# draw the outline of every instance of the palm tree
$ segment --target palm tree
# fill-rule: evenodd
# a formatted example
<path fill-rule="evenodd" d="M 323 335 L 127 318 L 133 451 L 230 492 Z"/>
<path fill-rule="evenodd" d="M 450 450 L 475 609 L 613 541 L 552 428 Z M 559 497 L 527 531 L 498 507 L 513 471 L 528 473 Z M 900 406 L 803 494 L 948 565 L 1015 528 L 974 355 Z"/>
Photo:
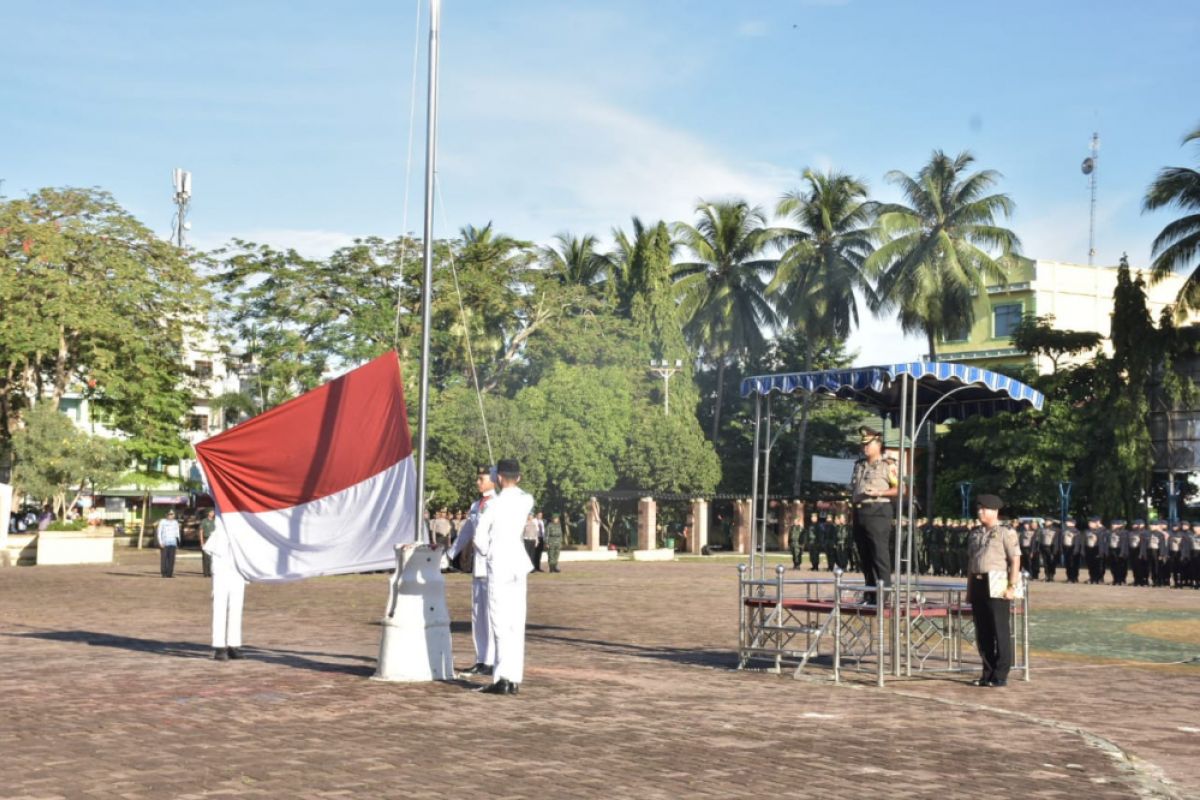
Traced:
<path fill-rule="evenodd" d="M 1151 272 L 1152 282 L 1157 282 L 1181 269 L 1190 269 L 1191 271 L 1178 296 L 1179 311 L 1200 310 L 1200 244 L 1200 172 L 1186 167 L 1169 167 L 1161 170 L 1147 191 L 1143 205 L 1143 211 L 1153 211 L 1168 206 L 1175 206 L 1186 213 L 1163 228 L 1153 243 Z M 1183 144 L 1200 141 L 1200 127 L 1184 137 Z"/>
<path fill-rule="evenodd" d="M 863 267 L 873 250 L 873 226 L 877 204 L 868 199 L 868 190 L 864 183 L 850 176 L 832 171 L 820 174 L 807 169 L 803 176 L 808 188 L 790 192 L 778 203 L 777 214 L 795 225 L 778 239 L 785 248 L 774 278 L 767 288 L 777 312 L 787 325 L 802 332 L 804 341 L 804 371 L 811 371 L 814 345 L 820 341 L 845 340 L 859 320 L 856 290 L 873 302 L 874 293 Z M 802 399 L 800 424 L 797 436 L 797 455 L 793 476 L 793 492 L 800 495 L 810 399 L 807 393 Z"/>
<path fill-rule="evenodd" d="M 539 249 L 539 256 L 545 267 L 564 285 L 576 285 L 584 287 L 590 287 L 604 280 L 609 263 L 605 255 L 597 250 L 598 239 L 593 235 L 589 234 L 579 237 L 564 231 L 554 237 L 554 244 Z"/>
<path fill-rule="evenodd" d="M 765 346 L 764 328 L 773 328 L 777 322 L 777 316 L 765 296 L 767 275 L 773 272 L 778 262 L 763 255 L 781 233 L 769 227 L 762 211 L 741 199 L 711 203 L 701 202 L 696 209 L 699 217 L 695 226 L 677 222 L 674 232 L 697 260 L 676 265 L 674 280 L 679 293 L 681 317 L 685 332 L 718 367 L 711 440 L 717 442 L 720 423 L 725 371 L 731 359 L 742 357 Z"/>
<path fill-rule="evenodd" d="M 997 224 L 997 216 L 1010 217 L 1015 206 L 1006 194 L 990 192 L 1001 176 L 993 170 L 968 171 L 976 159 L 965 151 L 952 158 L 936 149 L 929 162 L 913 177 L 899 171 L 888 172 L 886 179 L 900 188 L 908 204 L 889 204 L 879 207 L 878 235 L 882 243 L 863 265 L 868 272 L 879 276 L 873 308 L 876 312 L 897 310 L 903 331 L 925 334 L 930 362 L 936 360 L 937 337 L 957 334 L 974 322 L 974 297 L 985 296 L 987 281 L 1003 284 L 1021 246 L 1016 233 Z M 935 444 L 932 424 L 929 435 L 926 495 L 928 513 L 932 513 Z"/>

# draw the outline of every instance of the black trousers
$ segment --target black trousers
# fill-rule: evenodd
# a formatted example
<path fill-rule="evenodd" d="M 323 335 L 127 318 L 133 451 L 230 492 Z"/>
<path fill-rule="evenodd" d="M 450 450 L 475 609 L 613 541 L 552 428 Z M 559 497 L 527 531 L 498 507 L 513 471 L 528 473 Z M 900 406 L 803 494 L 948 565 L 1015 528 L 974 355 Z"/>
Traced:
<path fill-rule="evenodd" d="M 889 545 L 893 519 L 893 507 L 890 502 L 865 504 L 854 511 L 854 536 L 866 585 L 871 586 L 890 586 L 892 571 L 891 555 Z"/>
<path fill-rule="evenodd" d="M 1077 583 L 1080 569 L 1080 555 L 1075 551 L 1064 553 L 1064 564 L 1068 583 Z"/>
<path fill-rule="evenodd" d="M 162 547 L 160 553 L 160 570 L 162 577 L 166 578 L 173 577 L 177 547 L 173 545 Z"/>
<path fill-rule="evenodd" d="M 1045 577 L 1047 581 L 1053 581 L 1057 570 L 1057 554 L 1052 547 L 1044 546 L 1040 547 L 1042 559 L 1042 566 L 1045 573 Z"/>
<path fill-rule="evenodd" d="M 1149 563 L 1147 559 L 1139 555 L 1130 557 L 1130 569 L 1133 574 L 1133 584 L 1136 586 L 1144 586 L 1148 585 Z"/>
<path fill-rule="evenodd" d="M 1096 584 L 1102 584 L 1104 576 L 1104 563 L 1098 547 L 1085 548 L 1085 556 L 1089 578 L 1089 583 Z"/>
<path fill-rule="evenodd" d="M 535 571 L 542 571 L 541 564 L 542 557 L 545 550 L 545 545 L 543 541 L 539 540 L 534 547 L 534 551 L 532 556 L 532 560 Z"/>
<path fill-rule="evenodd" d="M 1011 602 L 1002 598 L 990 598 L 989 593 L 989 582 L 986 574 L 981 577 L 971 575 L 968 579 L 968 599 L 972 606 L 977 648 L 983 665 L 981 679 L 985 681 L 1006 680 L 1013 663 L 1013 651 L 1010 620 Z"/>
<path fill-rule="evenodd" d="M 1113 585 L 1124 585 L 1126 581 L 1128 567 L 1126 557 L 1118 555 L 1119 556 L 1109 556 L 1109 568 L 1112 574 L 1113 581 Z"/>
<path fill-rule="evenodd" d="M 212 577 L 212 557 L 208 552 L 202 551 L 202 572 L 204 577 Z"/>
<path fill-rule="evenodd" d="M 809 551 L 809 558 L 812 571 L 818 571 L 820 563 L 820 551 L 815 548 Z"/>

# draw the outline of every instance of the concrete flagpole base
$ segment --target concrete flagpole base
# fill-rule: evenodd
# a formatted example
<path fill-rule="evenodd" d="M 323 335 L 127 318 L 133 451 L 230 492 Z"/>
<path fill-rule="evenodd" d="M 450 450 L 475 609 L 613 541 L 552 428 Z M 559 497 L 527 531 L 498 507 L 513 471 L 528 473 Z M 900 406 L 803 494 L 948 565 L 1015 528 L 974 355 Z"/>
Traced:
<path fill-rule="evenodd" d="M 391 592 L 387 613 L 381 622 L 382 634 L 378 664 L 373 680 L 396 682 L 414 682 L 451 679 L 454 675 L 449 617 L 445 595 L 445 584 L 440 569 L 441 551 L 422 544 L 397 545 L 397 567 L 391 582 Z"/>

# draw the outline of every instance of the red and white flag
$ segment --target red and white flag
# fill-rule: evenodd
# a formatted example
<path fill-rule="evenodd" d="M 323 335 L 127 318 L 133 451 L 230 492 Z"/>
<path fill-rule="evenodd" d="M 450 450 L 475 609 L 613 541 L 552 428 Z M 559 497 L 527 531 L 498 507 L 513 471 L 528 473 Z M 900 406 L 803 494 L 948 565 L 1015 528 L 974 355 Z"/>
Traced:
<path fill-rule="evenodd" d="M 219 522 L 228 533 L 238 571 L 249 581 L 286 581 L 315 576 L 393 568 L 395 545 L 415 541 L 416 489 L 413 450 L 404 401 L 398 358 L 394 350 L 343 376 L 195 446 L 218 511 Z"/>

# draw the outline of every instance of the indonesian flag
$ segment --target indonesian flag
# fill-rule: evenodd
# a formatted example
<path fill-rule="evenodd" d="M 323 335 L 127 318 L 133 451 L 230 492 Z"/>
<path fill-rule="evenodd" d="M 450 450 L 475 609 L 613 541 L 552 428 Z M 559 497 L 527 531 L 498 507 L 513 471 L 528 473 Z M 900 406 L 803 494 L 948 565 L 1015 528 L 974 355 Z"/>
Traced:
<path fill-rule="evenodd" d="M 394 350 L 345 375 L 195 446 L 217 508 L 219 522 L 227 531 L 237 569 L 248 581 L 286 581 L 321 575 L 389 569 L 395 565 L 394 545 L 415 541 L 416 511 L 415 474 L 398 358 Z"/>

